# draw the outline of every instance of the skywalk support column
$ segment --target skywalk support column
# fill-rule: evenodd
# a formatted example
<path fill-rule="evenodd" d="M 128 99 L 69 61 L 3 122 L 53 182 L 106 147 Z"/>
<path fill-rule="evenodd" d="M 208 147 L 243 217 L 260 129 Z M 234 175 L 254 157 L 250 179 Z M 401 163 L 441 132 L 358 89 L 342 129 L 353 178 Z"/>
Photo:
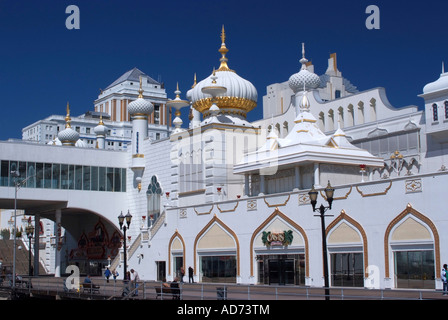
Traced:
<path fill-rule="evenodd" d="M 40 215 L 36 214 L 34 219 L 35 223 L 34 230 L 35 235 L 34 240 L 34 264 L 33 262 L 34 269 L 33 267 L 34 272 L 34 276 L 39 276 L 39 264 L 40 266 L 39 259 L 39 239 L 41 230 L 40 229 Z"/>
<path fill-rule="evenodd" d="M 56 236 L 55 259 L 55 277 L 60 277 L 61 275 L 61 269 L 60 271 L 61 264 L 61 256 L 62 240 L 61 233 L 62 235 L 61 216 L 61 209 L 57 209 L 55 213 L 55 218 L 56 228 L 55 232 Z"/>
<path fill-rule="evenodd" d="M 314 163 L 314 185 L 315 187 L 320 186 L 320 174 L 319 163 Z"/>

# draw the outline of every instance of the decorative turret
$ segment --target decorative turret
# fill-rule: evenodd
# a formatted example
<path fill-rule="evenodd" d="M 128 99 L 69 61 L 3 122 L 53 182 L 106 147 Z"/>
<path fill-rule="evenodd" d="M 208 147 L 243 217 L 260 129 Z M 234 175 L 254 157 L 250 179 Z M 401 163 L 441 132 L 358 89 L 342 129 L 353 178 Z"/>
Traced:
<path fill-rule="evenodd" d="M 289 79 L 288 84 L 295 94 L 296 93 L 303 90 L 310 90 L 318 88 L 320 84 L 320 80 L 319 76 L 314 73 L 307 70 L 307 65 L 308 61 L 305 57 L 305 47 L 303 42 L 302 45 L 302 59 L 299 60 L 302 65 L 301 70 L 297 73 L 292 75 Z"/>
<path fill-rule="evenodd" d="M 66 116 L 65 118 L 66 122 L 65 129 L 59 132 L 58 135 L 58 139 L 61 141 L 62 145 L 69 146 L 75 146 L 75 145 L 79 138 L 79 133 L 71 128 L 71 124 L 70 109 L 69 103 L 67 102 L 66 112 Z"/>
<path fill-rule="evenodd" d="M 107 130 L 107 127 L 104 125 L 102 117 L 102 112 L 101 110 L 100 119 L 100 120 L 98 124 L 94 129 L 94 133 L 96 134 L 97 138 L 97 143 L 96 148 L 100 149 L 104 149 L 105 147 L 105 142 Z"/>
<path fill-rule="evenodd" d="M 173 100 L 169 100 L 166 105 L 171 108 L 172 106 L 175 110 L 175 118 L 173 121 L 174 127 L 175 125 L 175 131 L 174 129 L 173 134 L 177 133 L 182 131 L 181 126 L 183 122 L 180 117 L 181 115 L 180 109 L 183 107 L 189 106 L 189 102 L 185 100 L 180 100 L 180 95 L 181 91 L 179 89 L 178 83 L 177 86 L 175 93 L 177 97 Z"/>
<path fill-rule="evenodd" d="M 229 51 L 226 46 L 225 41 L 226 37 L 224 28 L 223 26 L 221 36 L 221 46 L 219 50 L 222 56 L 220 60 L 220 67 L 208 77 L 197 84 L 190 92 L 189 97 L 194 108 L 203 114 L 204 120 L 211 115 L 211 106 L 215 104 L 223 114 L 232 116 L 236 118 L 245 119 L 247 113 L 256 107 L 258 98 L 257 91 L 252 83 L 242 78 L 233 70 L 228 67 L 228 59 L 226 55 Z M 217 85 L 226 88 L 226 92 L 218 95 L 213 98 L 208 94 L 201 90 L 205 87 L 209 86 L 215 75 L 217 78 Z M 212 99 L 216 100 L 213 104 Z"/>
<path fill-rule="evenodd" d="M 141 183 L 143 172 L 145 168 L 144 155 L 141 149 L 144 141 L 148 136 L 148 116 L 154 111 L 154 106 L 143 98 L 142 77 L 140 77 L 140 85 L 138 98 L 129 104 L 128 109 L 131 119 L 133 127 L 132 136 L 132 163 L 131 168 L 134 173 L 135 185 L 140 192 L 141 189 Z"/>

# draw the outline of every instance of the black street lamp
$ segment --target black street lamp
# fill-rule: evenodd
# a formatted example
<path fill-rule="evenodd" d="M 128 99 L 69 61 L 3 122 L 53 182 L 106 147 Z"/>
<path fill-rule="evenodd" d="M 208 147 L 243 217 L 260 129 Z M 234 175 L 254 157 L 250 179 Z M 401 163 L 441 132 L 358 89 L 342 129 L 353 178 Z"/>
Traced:
<path fill-rule="evenodd" d="M 31 255 L 31 243 L 33 236 L 34 232 L 34 228 L 30 221 L 29 223 L 25 230 L 28 238 L 29 240 L 29 275 L 30 277 L 34 274 L 32 272 Z"/>
<path fill-rule="evenodd" d="M 126 279 L 127 268 L 127 264 L 126 235 L 126 231 L 129 227 L 131 223 L 132 216 L 128 209 L 128 213 L 124 217 L 122 211 L 118 218 L 121 231 L 122 230 L 123 230 L 124 236 L 123 240 L 124 252 L 124 263 L 123 274 L 124 272 L 123 278 L 126 282 L 127 278 Z M 122 225 L 124 224 L 124 220 L 126 220 L 126 225 Z"/>
<path fill-rule="evenodd" d="M 324 189 L 326 197 L 326 201 L 328 202 L 328 206 L 326 207 L 321 204 L 319 208 L 316 208 L 318 193 L 314 188 L 314 184 L 309 194 L 310 198 L 312 207 L 314 212 L 319 211 L 319 215 L 321 219 L 322 243 L 323 252 L 324 274 L 325 300 L 330 300 L 329 287 L 328 262 L 327 251 L 327 247 L 325 227 L 325 222 L 324 220 L 326 211 L 331 209 L 334 193 L 334 188 L 332 188 L 329 181 L 327 187 Z"/>

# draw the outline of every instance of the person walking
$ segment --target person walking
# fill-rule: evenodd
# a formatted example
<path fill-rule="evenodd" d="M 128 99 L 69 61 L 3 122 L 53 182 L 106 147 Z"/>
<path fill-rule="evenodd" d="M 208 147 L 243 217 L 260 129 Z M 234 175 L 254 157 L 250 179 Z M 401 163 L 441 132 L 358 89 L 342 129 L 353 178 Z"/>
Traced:
<path fill-rule="evenodd" d="M 107 280 L 107 283 L 109 283 L 109 279 L 111 275 L 111 272 L 108 267 L 107 267 L 104 273 Z"/>
<path fill-rule="evenodd" d="M 443 295 L 448 295 L 448 288 L 447 271 L 447 264 L 444 264 L 442 269 L 441 278 L 441 279 L 443 283 Z"/>
<path fill-rule="evenodd" d="M 136 289 L 135 290 L 133 295 L 135 296 L 138 296 L 138 281 L 140 280 L 139 277 L 138 272 L 133 269 L 131 269 L 131 276 L 132 290 Z"/>
<path fill-rule="evenodd" d="M 114 281 L 115 284 L 116 282 L 116 280 L 119 275 L 118 271 L 115 270 L 115 268 L 112 272 L 113 277 Z"/>
<path fill-rule="evenodd" d="M 181 267 L 180 270 L 180 282 L 183 283 L 183 280 L 185 273 L 184 267 Z"/>
<path fill-rule="evenodd" d="M 189 277 L 189 283 L 194 283 L 194 279 L 193 275 L 194 271 L 192 267 L 190 265 L 188 269 Z"/>

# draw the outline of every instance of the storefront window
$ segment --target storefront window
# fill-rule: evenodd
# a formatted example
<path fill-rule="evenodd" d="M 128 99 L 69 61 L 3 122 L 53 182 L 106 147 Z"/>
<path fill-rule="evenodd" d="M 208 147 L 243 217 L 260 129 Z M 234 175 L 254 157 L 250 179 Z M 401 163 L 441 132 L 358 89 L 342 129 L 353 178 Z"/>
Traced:
<path fill-rule="evenodd" d="M 395 269 L 396 287 L 401 288 L 435 289 L 435 281 L 434 254 L 433 250 L 423 250 L 419 251 L 394 251 L 395 263 Z"/>
<path fill-rule="evenodd" d="M 364 282 L 363 253 L 332 253 L 331 256 L 331 285 L 334 286 L 359 287 L 364 287 Z"/>
<path fill-rule="evenodd" d="M 305 258 L 304 254 L 285 254 L 281 255 L 257 255 L 258 267 L 258 273 L 259 277 L 258 282 L 261 284 L 272 284 L 285 285 L 289 284 L 294 285 L 305 285 Z"/>
<path fill-rule="evenodd" d="M 202 256 L 200 260 L 200 269 L 202 273 L 202 282 L 211 282 L 232 283 L 236 283 L 236 256 L 230 255 L 226 256 Z"/>

